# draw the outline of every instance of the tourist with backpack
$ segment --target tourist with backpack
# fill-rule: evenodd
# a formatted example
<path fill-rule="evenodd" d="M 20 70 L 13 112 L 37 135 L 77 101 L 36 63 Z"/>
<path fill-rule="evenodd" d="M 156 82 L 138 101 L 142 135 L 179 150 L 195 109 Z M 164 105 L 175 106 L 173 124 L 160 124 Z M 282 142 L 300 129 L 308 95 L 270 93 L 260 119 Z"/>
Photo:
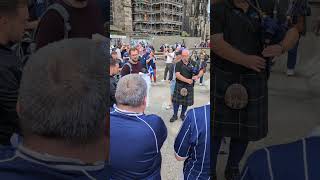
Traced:
<path fill-rule="evenodd" d="M 105 35 L 104 28 L 104 23 L 102 17 L 101 9 L 98 4 L 97 0 L 57 0 L 49 6 L 44 14 L 41 18 L 38 27 L 35 38 L 36 42 L 36 50 L 50 43 L 64 39 L 73 38 L 87 38 L 91 39 L 95 34 Z"/>
<path fill-rule="evenodd" d="M 17 43 L 13 44 L 10 48 L 16 55 L 23 66 L 27 61 L 29 57 L 34 51 L 34 34 L 37 28 L 40 19 L 42 14 L 45 12 L 46 8 L 49 4 L 49 0 L 27 0 L 27 3 L 29 15 L 28 21 L 25 27 L 25 31 L 22 40 Z"/>
<path fill-rule="evenodd" d="M 127 63 L 123 65 L 121 72 L 121 77 L 122 77 L 129 74 L 137 74 L 142 71 L 143 68 L 141 62 L 139 60 L 139 53 L 138 49 L 134 48 L 131 48 L 129 51 L 130 58 L 128 62 Z"/>

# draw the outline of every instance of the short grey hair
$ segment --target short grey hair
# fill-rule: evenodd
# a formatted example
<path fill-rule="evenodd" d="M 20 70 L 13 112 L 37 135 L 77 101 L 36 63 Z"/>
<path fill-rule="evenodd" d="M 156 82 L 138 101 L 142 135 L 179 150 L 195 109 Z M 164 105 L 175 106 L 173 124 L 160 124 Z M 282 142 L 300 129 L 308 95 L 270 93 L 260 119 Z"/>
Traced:
<path fill-rule="evenodd" d="M 101 48 L 100 44 L 88 39 L 70 39 L 50 44 L 36 52 L 27 63 L 24 69 L 19 92 L 19 103 L 20 109 L 19 113 L 20 119 L 20 125 L 24 135 L 36 135 L 49 138 L 60 139 L 68 143 L 81 145 L 94 143 L 108 135 L 106 115 L 108 111 L 108 94 L 107 96 L 108 83 L 107 79 L 109 75 L 106 70 L 108 68 L 108 64 Z"/>
<path fill-rule="evenodd" d="M 144 100 L 144 99 L 147 95 L 147 85 L 144 79 L 138 74 L 130 74 L 121 78 L 118 83 L 115 96 L 116 98 L 117 104 L 125 105 L 135 107 L 137 107 L 143 104 Z"/>

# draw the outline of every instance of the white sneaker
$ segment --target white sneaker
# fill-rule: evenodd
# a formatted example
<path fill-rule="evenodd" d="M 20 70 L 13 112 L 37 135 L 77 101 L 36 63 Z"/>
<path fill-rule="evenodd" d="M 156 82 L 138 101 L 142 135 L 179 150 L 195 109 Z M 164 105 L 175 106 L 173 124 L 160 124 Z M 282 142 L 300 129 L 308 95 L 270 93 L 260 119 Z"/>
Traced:
<path fill-rule="evenodd" d="M 287 76 L 294 76 L 295 73 L 293 69 L 288 69 L 287 72 Z"/>
<path fill-rule="evenodd" d="M 198 85 L 203 86 L 203 84 L 201 83 Z"/>
<path fill-rule="evenodd" d="M 168 110 L 172 108 L 171 105 L 168 105 L 166 108 L 166 110 Z"/>
<path fill-rule="evenodd" d="M 167 80 L 162 79 L 164 80 L 161 80 L 161 82 L 165 82 Z"/>

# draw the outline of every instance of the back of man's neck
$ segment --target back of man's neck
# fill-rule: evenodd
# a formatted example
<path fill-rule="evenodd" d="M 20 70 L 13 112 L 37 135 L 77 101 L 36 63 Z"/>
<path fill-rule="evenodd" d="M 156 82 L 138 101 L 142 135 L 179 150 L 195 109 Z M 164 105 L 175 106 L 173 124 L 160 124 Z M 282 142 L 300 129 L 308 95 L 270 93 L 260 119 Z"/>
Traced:
<path fill-rule="evenodd" d="M 138 113 L 143 113 L 144 111 L 145 110 L 141 107 L 134 107 L 122 105 L 118 104 L 117 107 L 121 110 L 129 112 Z"/>
<path fill-rule="evenodd" d="M 44 138 L 38 136 L 34 136 L 31 138 L 26 138 L 23 143 L 24 146 L 29 149 L 39 153 L 42 154 L 48 154 L 54 156 L 68 158 L 81 160 L 82 162 L 89 163 L 94 163 L 100 161 L 106 161 L 107 159 L 107 151 L 106 138 L 105 140 L 101 140 L 89 145 L 83 145 L 75 146 L 67 143 L 63 141 L 55 140 Z"/>

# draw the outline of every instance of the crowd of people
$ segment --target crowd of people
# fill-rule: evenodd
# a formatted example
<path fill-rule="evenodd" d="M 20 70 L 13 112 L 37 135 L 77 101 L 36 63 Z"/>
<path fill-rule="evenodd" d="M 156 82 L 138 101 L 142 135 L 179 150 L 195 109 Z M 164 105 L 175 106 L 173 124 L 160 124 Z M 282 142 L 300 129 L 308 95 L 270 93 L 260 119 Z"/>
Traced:
<path fill-rule="evenodd" d="M 111 127 L 110 136 L 111 145 L 110 154 L 110 158 L 112 173 L 111 177 L 115 179 L 161 179 L 161 148 L 167 137 L 167 129 L 163 119 L 157 115 L 153 114 L 147 115 L 145 111 L 149 104 L 150 88 L 151 81 L 156 82 L 156 65 L 159 61 L 155 55 L 155 50 L 152 45 L 137 44 L 132 47 L 124 43 L 121 47 L 111 48 L 110 73 L 110 102 L 110 123 Z M 170 85 L 170 92 L 171 96 L 170 101 L 173 107 L 173 115 L 169 121 L 174 123 L 178 118 L 179 105 L 181 109 L 180 118 L 183 122 L 181 129 L 177 135 L 173 149 L 177 160 L 186 162 L 182 172 L 184 179 L 210 179 L 210 105 L 206 105 L 198 108 L 191 109 L 187 112 L 188 107 L 194 105 L 194 87 L 195 81 L 201 78 L 205 71 L 209 57 L 202 51 L 200 56 L 191 55 L 189 50 L 184 46 L 166 45 L 160 52 L 165 59 L 164 81 L 168 78 Z M 128 136 L 122 136 L 125 132 Z"/>
<path fill-rule="evenodd" d="M 157 61 L 156 50 L 152 45 L 138 44 L 134 47 L 124 44 L 109 51 L 105 32 L 106 8 L 100 8 L 106 1 L 88 0 L 59 0 L 53 1 L 0 0 L 0 169 L 0 177 L 4 179 L 26 180 L 39 179 L 55 180 L 60 179 L 141 179 L 160 180 L 162 160 L 161 149 L 167 138 L 168 132 L 164 121 L 159 115 L 144 113 L 149 105 L 150 84 L 157 81 Z M 303 30 L 304 14 L 296 14 L 286 34 L 281 41 L 274 45 L 264 46 L 258 43 L 261 39 L 257 19 L 241 19 L 245 17 L 256 17 L 254 8 L 244 0 L 230 0 L 217 5 L 214 12 L 213 41 L 214 62 L 213 71 L 214 77 L 213 105 L 205 105 L 187 110 L 194 102 L 194 82 L 204 77 L 209 57 L 204 53 L 191 53 L 183 43 L 161 48 L 165 61 L 164 80 L 170 80 L 170 99 L 173 109 L 172 116 L 169 121 L 173 123 L 178 119 L 178 112 L 181 105 L 180 118 L 183 122 L 172 147 L 176 160 L 184 162 L 182 179 L 188 180 L 207 179 L 216 179 L 215 173 L 211 173 L 213 167 L 215 171 L 221 141 L 225 137 L 231 137 L 230 150 L 225 175 L 228 180 L 301 179 L 319 179 L 319 134 L 315 133 L 308 137 L 289 144 L 267 147 L 257 151 L 250 155 L 240 174 L 239 164 L 250 142 L 259 140 L 267 136 L 268 130 L 267 72 L 266 67 L 267 61 L 262 57 L 276 57 L 296 47 Z M 24 48 L 22 41 L 26 34 L 30 35 L 28 42 Z M 239 91 L 243 93 L 240 98 L 233 98 Z M 318 34 L 320 27 L 320 18 L 316 28 Z M 235 12 L 244 16 L 236 16 Z M 235 34 L 234 26 L 238 27 Z M 284 167 L 294 167 L 289 170 Z M 210 135 L 213 130 L 214 138 Z"/>
<path fill-rule="evenodd" d="M 1 0 L 0 5 L 0 117 L 0 178 L 21 180 L 42 179 L 54 180 L 61 179 L 110 179 L 109 154 L 109 105 L 107 73 L 108 67 L 107 55 L 103 51 L 102 46 L 105 42 L 105 20 L 102 15 L 101 9 L 96 0 L 67 0 L 45 1 L 9 0 Z M 30 34 L 28 43 L 24 38 L 26 34 Z"/>

